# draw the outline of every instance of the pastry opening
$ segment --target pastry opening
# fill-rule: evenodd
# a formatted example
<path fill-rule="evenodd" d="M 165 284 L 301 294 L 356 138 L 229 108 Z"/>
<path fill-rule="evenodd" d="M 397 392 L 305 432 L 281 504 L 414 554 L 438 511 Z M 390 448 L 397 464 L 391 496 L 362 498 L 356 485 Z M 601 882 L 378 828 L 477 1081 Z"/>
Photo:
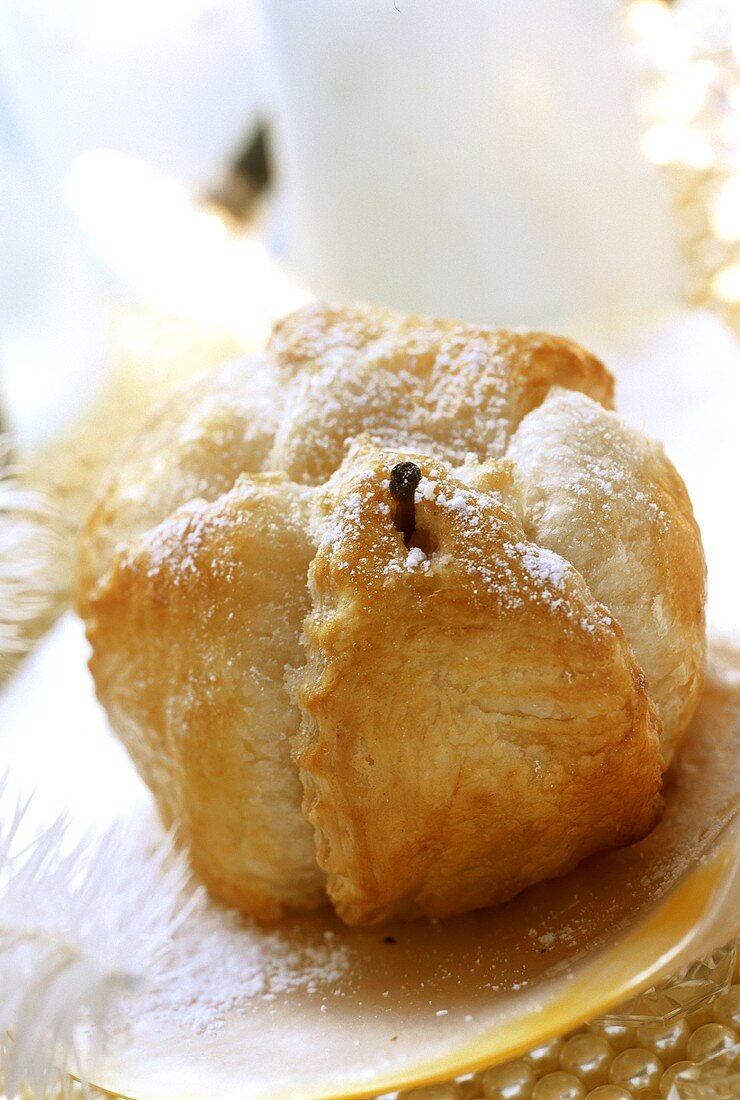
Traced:
<path fill-rule="evenodd" d="M 395 465 L 391 471 L 389 485 L 390 493 L 395 503 L 392 512 L 393 523 L 397 530 L 402 533 L 404 544 L 409 547 L 416 531 L 415 493 L 422 476 L 420 468 L 414 463 L 406 460 Z"/>
<path fill-rule="evenodd" d="M 410 539 L 406 545 L 410 548 L 420 548 L 428 559 L 434 552 L 439 548 L 439 540 L 433 532 L 421 526 L 417 525 Z"/>
<path fill-rule="evenodd" d="M 391 471 L 389 486 L 394 502 L 392 516 L 395 528 L 403 535 L 404 545 L 410 549 L 419 548 L 428 559 L 437 549 L 440 542 L 433 532 L 422 526 L 417 524 L 415 494 L 422 476 L 420 468 L 413 462 L 407 461 L 396 464 Z"/>

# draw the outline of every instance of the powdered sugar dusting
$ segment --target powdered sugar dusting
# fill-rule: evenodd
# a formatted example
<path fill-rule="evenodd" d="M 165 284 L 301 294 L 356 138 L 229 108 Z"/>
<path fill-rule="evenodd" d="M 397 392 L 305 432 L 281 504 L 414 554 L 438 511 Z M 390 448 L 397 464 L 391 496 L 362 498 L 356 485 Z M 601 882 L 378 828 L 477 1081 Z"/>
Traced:
<path fill-rule="evenodd" d="M 429 570 L 429 562 L 424 552 L 419 547 L 415 547 L 409 550 L 405 563 L 406 569 L 411 570 L 418 568 L 425 570 Z"/>
<path fill-rule="evenodd" d="M 469 514 L 469 505 L 467 496 L 462 490 L 456 490 L 451 498 L 443 502 L 445 507 L 453 511 L 457 511 L 465 514 Z"/>
<path fill-rule="evenodd" d="M 453 488 L 449 497 L 445 497 L 437 480 L 440 476 L 440 470 L 436 469 L 430 472 L 430 477 L 423 476 L 420 481 L 415 493 L 415 503 L 419 504 L 425 501 L 436 504 L 468 516 L 472 514 L 471 502 L 472 498 L 469 492 L 461 488 Z"/>
<path fill-rule="evenodd" d="M 560 592 L 564 590 L 566 579 L 570 570 L 569 564 L 559 555 L 545 548 L 529 543 L 519 543 L 515 544 L 515 548 L 521 555 L 522 565 L 529 575 L 536 581 Z"/>
<path fill-rule="evenodd" d="M 415 503 L 419 504 L 422 500 L 435 501 L 438 489 L 438 483 L 436 479 L 426 477 L 422 476 L 415 492 Z M 438 478 L 439 472 L 435 471 Z"/>
<path fill-rule="evenodd" d="M 331 550 L 334 568 L 346 577 L 364 574 L 372 583 L 381 578 L 383 584 L 393 584 L 400 576 L 433 577 L 458 569 L 470 578 L 464 583 L 473 599 L 493 596 L 500 609 L 512 612 L 535 605 L 559 617 L 568 628 L 595 635 L 613 626 L 607 608 L 590 600 L 580 578 L 568 561 L 553 551 L 526 540 L 520 521 L 500 496 L 461 483 L 443 467 L 436 464 L 420 477 L 415 493 L 416 519 L 421 534 L 420 545 L 404 546 L 393 522 L 388 471 L 375 468 L 357 477 L 353 488 L 335 507 L 321 536 L 321 546 Z"/>
<path fill-rule="evenodd" d="M 354 492 L 348 496 L 337 510 L 331 522 L 327 525 L 322 534 L 320 545 L 324 547 L 329 547 L 334 545 L 342 539 L 349 529 L 358 529 L 360 522 L 362 499 L 359 492 Z"/>
<path fill-rule="evenodd" d="M 268 930 L 248 922 L 237 913 L 210 902 L 186 921 L 174 938 L 172 955 L 163 971 L 152 980 L 145 991 L 136 991 L 123 1000 L 110 1028 L 113 1033 L 124 1031 L 142 1017 L 152 1024 L 175 1028 L 194 1035 L 214 1035 L 223 1030 L 231 1014 L 243 1015 L 265 1003 L 278 1002 L 280 998 L 302 990 L 309 994 L 331 991 L 351 969 L 351 952 L 331 930 L 317 931 L 310 940 L 297 943 L 289 928 Z"/>
<path fill-rule="evenodd" d="M 309 307 L 277 328 L 269 348 L 286 383 L 286 409 L 275 438 L 270 468 L 284 470 L 300 481 L 320 485 L 341 463 L 346 441 L 364 436 L 381 447 L 439 456 L 451 464 L 462 463 L 467 456 L 501 457 L 520 416 L 519 394 L 526 385 L 531 357 L 540 351 L 537 339 L 477 326 L 415 318 L 363 306 L 343 307 L 331 303 Z M 561 363 L 569 348 L 559 344 L 559 357 L 544 357 L 544 363 Z"/>

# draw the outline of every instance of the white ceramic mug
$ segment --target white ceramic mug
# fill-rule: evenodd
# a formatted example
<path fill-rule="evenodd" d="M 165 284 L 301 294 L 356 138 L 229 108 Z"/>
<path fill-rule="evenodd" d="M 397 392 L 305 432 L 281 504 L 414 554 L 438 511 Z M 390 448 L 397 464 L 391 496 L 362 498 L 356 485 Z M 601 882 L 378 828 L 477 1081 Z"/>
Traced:
<path fill-rule="evenodd" d="M 272 53 L 277 161 L 288 205 L 294 253 L 301 271 L 318 294 L 365 298 L 399 307 L 491 323 L 549 325 L 583 317 L 608 319 L 658 310 L 675 297 L 677 264 L 668 209 L 661 182 L 641 157 L 627 45 L 622 38 L 620 5 L 586 0 L 327 0 L 264 0 L 265 29 Z"/>

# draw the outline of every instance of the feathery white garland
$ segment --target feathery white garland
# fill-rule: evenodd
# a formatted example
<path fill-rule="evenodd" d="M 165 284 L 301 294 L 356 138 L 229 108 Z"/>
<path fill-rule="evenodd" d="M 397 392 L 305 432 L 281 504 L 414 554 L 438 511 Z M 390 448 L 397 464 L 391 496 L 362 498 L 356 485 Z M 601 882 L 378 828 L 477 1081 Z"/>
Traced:
<path fill-rule="evenodd" d="M 114 996 L 154 972 L 161 963 L 174 931 L 200 900 L 202 891 L 189 889 L 190 873 L 184 856 L 174 854 L 171 834 L 153 850 L 141 830 L 121 822 L 101 836 L 70 847 L 65 819 L 58 820 L 29 844 L 19 845 L 18 835 L 29 803 L 17 805 L 0 827 L 0 1068 L 8 1098 L 14 1098 L 25 1085 L 36 1098 L 67 1087 L 70 1072 L 86 1080 L 74 1034 L 81 1023 L 90 1023 L 100 1037 L 109 1005 Z"/>
<path fill-rule="evenodd" d="M 61 817 L 39 835 L 30 831 L 29 801 L 9 805 L 8 782 L 0 777 L 0 1086 L 11 1100 L 25 1087 L 36 1097 L 69 1092 L 72 1072 L 84 1082 L 86 1073 L 76 1039 L 80 1024 L 92 1025 L 92 1047 L 103 1037 L 106 1012 L 115 995 L 155 972 L 177 927 L 199 901 L 203 890 L 192 890 L 186 858 L 174 853 L 171 834 L 154 847 L 141 828 L 125 822 L 81 843 L 71 844 L 67 819 Z M 42 494 L 24 487 L 8 462 L 12 441 L 0 434 L 0 674 L 28 647 L 29 627 L 53 605 L 59 582 L 57 564 L 62 547 L 54 510 Z"/>
<path fill-rule="evenodd" d="M 28 647 L 23 628 L 42 614 L 52 604 L 58 584 L 57 569 L 61 539 L 54 525 L 55 512 L 42 493 L 24 487 L 19 481 L 15 470 L 7 465 L 13 447 L 8 435 L 0 435 L 0 673 L 12 659 Z"/>

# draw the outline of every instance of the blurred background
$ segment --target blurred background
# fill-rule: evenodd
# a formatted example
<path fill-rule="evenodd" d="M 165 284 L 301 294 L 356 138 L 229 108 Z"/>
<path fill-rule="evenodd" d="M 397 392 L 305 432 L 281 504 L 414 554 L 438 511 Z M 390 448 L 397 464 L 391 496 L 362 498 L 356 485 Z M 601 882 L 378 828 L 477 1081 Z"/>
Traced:
<path fill-rule="evenodd" d="M 620 408 L 665 441 L 694 498 L 710 561 L 710 621 L 724 632 L 737 626 L 735 479 L 740 466 L 736 420 L 740 402 L 740 17 L 735 0 L 466 0 L 176 0 L 3 0 L 0 17 L 0 403 L 24 480 L 52 496 L 62 536 L 56 563 L 60 606 L 70 591 L 74 540 L 102 471 L 156 403 L 189 377 L 224 359 L 260 349 L 275 319 L 315 295 L 369 299 L 391 306 L 491 324 L 542 327 L 580 338 L 601 355 L 618 376 Z"/>
<path fill-rule="evenodd" d="M 16 660 L 71 603 L 77 537 L 102 475 L 157 403 L 196 374 L 228 358 L 259 351 L 276 319 L 317 295 L 350 298 L 493 325 L 543 327 L 579 339 L 601 356 L 616 376 L 620 412 L 662 440 L 687 483 L 704 538 L 709 570 L 710 632 L 739 635 L 737 486 L 740 454 L 740 0 L 52 0 L 0 0 L 0 685 L 0 734 L 18 789 L 34 790 L 49 819 L 70 811 L 79 830 L 127 813 L 145 795 L 119 744 L 106 741 L 87 677 L 80 624 L 66 615 L 13 678 Z M 688 1017 L 697 1040 L 713 1012 L 708 1001 Z M 710 963 L 689 984 L 713 988 Z M 737 1069 L 724 1093 L 737 1097 Z M 461 1095 L 455 1086 L 434 1095 Z"/>

